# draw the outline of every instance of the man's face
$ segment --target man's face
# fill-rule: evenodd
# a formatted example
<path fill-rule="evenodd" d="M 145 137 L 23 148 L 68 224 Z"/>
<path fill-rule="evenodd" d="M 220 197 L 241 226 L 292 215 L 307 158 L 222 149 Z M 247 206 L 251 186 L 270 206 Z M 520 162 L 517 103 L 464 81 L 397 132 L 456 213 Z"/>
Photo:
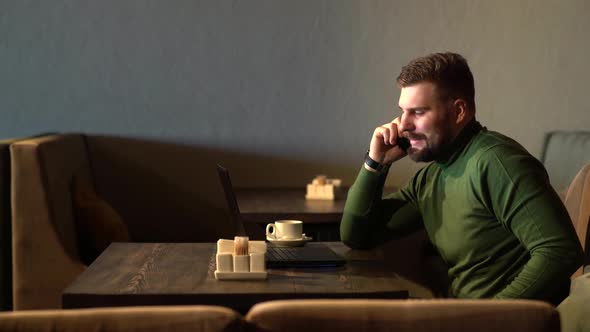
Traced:
<path fill-rule="evenodd" d="M 411 159 L 418 162 L 429 162 L 438 159 L 445 147 L 454 139 L 455 134 L 455 117 L 452 111 L 452 103 L 448 101 L 441 101 L 437 93 L 436 87 L 433 83 L 427 82 L 423 82 L 402 88 L 399 100 L 399 107 L 401 111 L 399 132 L 410 140 L 411 146 L 408 150 L 408 154 Z"/>

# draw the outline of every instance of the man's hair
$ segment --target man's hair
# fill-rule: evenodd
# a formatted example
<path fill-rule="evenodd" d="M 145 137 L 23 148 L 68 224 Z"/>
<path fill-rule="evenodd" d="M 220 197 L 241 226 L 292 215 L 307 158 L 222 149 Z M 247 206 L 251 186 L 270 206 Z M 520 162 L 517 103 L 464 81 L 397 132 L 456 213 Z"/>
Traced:
<path fill-rule="evenodd" d="M 475 112 L 475 97 L 474 78 L 465 58 L 459 54 L 447 52 L 445 53 L 436 53 L 415 59 L 403 67 L 397 79 L 399 86 L 403 88 L 409 86 L 422 82 L 432 82 L 437 88 L 439 98 L 443 101 L 450 98 L 459 98 L 464 99 L 471 110 Z"/>

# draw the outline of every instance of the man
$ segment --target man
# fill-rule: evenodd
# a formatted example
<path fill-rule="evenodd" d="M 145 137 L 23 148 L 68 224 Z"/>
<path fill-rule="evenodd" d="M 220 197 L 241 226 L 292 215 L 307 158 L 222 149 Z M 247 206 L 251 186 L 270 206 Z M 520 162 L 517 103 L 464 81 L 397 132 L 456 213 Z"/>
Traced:
<path fill-rule="evenodd" d="M 539 299 L 558 304 L 569 292 L 569 277 L 582 263 L 582 249 L 566 209 L 551 186 L 544 167 L 514 140 L 481 126 L 475 119 L 474 79 L 466 61 L 460 54 L 438 53 L 413 60 L 403 68 L 396 82 L 402 88 L 398 104 L 402 114 L 392 121 L 376 128 L 373 134 L 366 160 L 349 192 L 340 228 L 343 242 L 352 248 L 368 248 L 378 246 L 403 231 L 425 228 L 430 240 L 447 264 L 452 296 L 463 298 L 524 298 Z M 433 162 L 417 172 L 401 190 L 382 199 L 382 190 L 390 165 L 407 155 L 414 161 Z M 407 150 L 400 148 L 402 136 L 409 140 L 410 146 Z"/>

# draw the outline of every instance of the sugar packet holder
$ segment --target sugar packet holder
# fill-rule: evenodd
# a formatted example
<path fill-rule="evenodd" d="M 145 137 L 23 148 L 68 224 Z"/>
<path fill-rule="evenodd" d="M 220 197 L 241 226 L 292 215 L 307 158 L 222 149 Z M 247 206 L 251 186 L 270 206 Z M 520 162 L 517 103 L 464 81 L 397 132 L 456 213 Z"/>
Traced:
<path fill-rule="evenodd" d="M 217 242 L 216 265 L 215 278 L 219 280 L 246 280 L 267 279 L 267 274 L 265 260 L 265 256 L 267 248 L 265 241 L 248 241 L 248 255 L 234 255 L 234 240 L 220 239 Z"/>

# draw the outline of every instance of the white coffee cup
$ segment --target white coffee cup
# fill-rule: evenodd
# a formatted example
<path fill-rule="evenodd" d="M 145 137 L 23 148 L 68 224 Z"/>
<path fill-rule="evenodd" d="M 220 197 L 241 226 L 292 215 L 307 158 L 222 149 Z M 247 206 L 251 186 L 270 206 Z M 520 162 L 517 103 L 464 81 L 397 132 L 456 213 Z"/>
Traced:
<path fill-rule="evenodd" d="M 267 224 L 266 229 L 266 236 L 273 239 L 282 240 L 294 240 L 301 239 L 303 232 L 302 221 L 298 220 L 278 220 L 273 223 Z"/>

